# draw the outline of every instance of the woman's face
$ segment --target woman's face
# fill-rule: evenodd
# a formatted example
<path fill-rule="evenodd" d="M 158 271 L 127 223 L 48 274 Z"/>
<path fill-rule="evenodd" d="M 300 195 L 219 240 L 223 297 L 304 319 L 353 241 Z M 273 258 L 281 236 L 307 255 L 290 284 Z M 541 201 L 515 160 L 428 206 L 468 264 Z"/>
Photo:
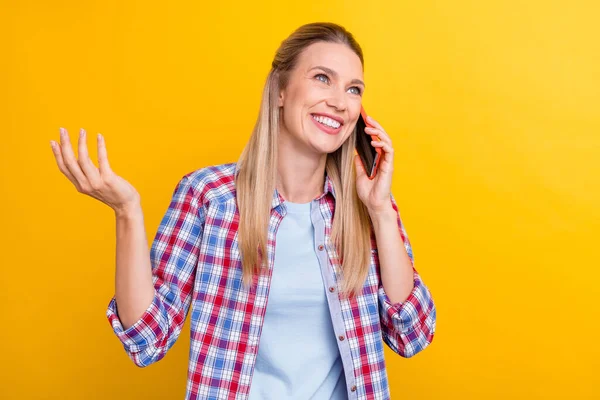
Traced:
<path fill-rule="evenodd" d="M 338 149 L 351 134 L 360 114 L 362 94 L 364 90 L 362 65 L 358 56 L 345 44 L 318 42 L 309 46 L 300 54 L 296 67 L 290 74 L 287 87 L 280 92 L 279 105 L 282 109 L 282 122 L 281 133 L 294 142 L 294 146 L 301 146 L 304 150 L 319 154 L 331 153 Z"/>

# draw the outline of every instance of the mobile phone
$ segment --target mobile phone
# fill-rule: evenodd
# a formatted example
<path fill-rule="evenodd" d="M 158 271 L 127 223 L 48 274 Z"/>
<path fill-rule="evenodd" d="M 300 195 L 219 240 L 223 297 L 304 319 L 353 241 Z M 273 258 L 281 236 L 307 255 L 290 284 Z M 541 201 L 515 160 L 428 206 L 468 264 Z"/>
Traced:
<path fill-rule="evenodd" d="M 367 115 L 363 107 L 361 105 L 361 111 L 356 125 L 357 135 L 356 140 L 355 153 L 359 155 L 361 161 L 364 169 L 368 177 L 372 180 L 375 176 L 378 168 L 382 153 L 382 149 L 371 145 L 371 140 L 380 140 L 377 135 L 370 135 L 365 132 L 365 127 L 373 127 L 371 124 L 367 123 Z"/>

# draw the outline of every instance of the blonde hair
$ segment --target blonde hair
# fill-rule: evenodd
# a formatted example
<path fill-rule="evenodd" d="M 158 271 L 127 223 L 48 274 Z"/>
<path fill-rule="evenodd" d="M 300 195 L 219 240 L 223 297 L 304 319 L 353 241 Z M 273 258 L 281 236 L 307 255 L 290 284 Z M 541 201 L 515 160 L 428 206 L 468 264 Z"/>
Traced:
<path fill-rule="evenodd" d="M 280 125 L 280 115 L 277 101 L 280 89 L 285 88 L 288 82 L 289 74 L 295 67 L 298 57 L 305 48 L 316 42 L 332 42 L 348 45 L 359 57 L 364 68 L 362 50 L 351 34 L 339 25 L 331 23 L 312 23 L 301 26 L 282 42 L 276 53 L 264 87 L 259 115 L 251 136 L 238 161 L 238 172 L 235 178 L 237 203 L 240 215 L 238 234 L 239 249 L 242 256 L 243 282 L 248 286 L 252 281 L 253 275 L 268 266 L 267 253 L 268 228 L 270 219 L 272 196 L 275 190 L 277 173 L 277 137 Z M 356 138 L 356 128 L 339 149 L 327 156 L 326 171 L 333 184 L 336 200 L 331 236 L 341 266 L 342 276 L 340 291 L 343 295 L 352 295 L 360 292 L 368 273 L 370 257 L 371 223 L 367 209 L 358 197 L 355 186 L 356 172 L 354 168 L 354 149 Z"/>

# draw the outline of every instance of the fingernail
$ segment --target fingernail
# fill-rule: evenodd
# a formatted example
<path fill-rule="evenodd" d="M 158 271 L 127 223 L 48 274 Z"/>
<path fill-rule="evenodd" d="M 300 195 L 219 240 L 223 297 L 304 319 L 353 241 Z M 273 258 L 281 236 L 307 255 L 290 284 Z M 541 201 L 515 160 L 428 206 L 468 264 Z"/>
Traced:
<path fill-rule="evenodd" d="M 98 140 L 102 141 L 103 139 L 103 137 L 101 133 L 98 133 L 97 136 Z"/>
<path fill-rule="evenodd" d="M 83 137 L 85 134 L 85 130 L 82 128 L 80 128 L 80 137 Z"/>
<path fill-rule="evenodd" d="M 59 129 L 60 131 L 60 135 L 63 136 L 65 131 L 64 132 L 64 128 L 60 127 Z"/>
<path fill-rule="evenodd" d="M 50 143 L 52 149 L 56 148 L 55 147 L 55 142 L 51 140 Z"/>

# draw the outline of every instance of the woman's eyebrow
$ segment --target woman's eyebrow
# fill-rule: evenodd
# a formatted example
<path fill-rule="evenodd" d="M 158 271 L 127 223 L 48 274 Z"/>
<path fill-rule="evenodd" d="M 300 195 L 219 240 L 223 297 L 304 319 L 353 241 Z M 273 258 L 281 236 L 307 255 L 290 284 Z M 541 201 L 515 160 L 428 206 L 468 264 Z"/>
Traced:
<path fill-rule="evenodd" d="M 338 76 L 337 72 L 327 67 L 323 66 L 316 66 L 310 69 L 309 68 L 309 72 L 315 69 L 320 69 L 326 72 L 336 78 L 338 77 Z M 359 79 L 354 79 L 349 83 L 355 84 L 359 84 L 363 86 L 364 87 L 365 85 L 363 81 Z"/>

